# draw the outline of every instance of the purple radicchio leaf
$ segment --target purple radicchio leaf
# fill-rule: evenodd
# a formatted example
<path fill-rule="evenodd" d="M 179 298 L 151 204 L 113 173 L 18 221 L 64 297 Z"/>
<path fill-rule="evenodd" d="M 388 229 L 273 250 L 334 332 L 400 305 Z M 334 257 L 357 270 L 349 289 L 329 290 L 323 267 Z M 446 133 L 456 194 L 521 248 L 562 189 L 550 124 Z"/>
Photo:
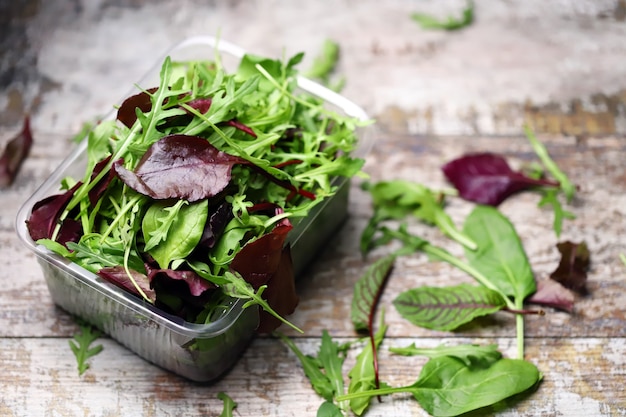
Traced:
<path fill-rule="evenodd" d="M 156 301 L 156 295 L 150 284 L 148 277 L 144 274 L 133 270 L 129 270 L 132 276 L 132 280 L 125 268 L 122 266 L 117 266 L 113 267 L 106 267 L 99 270 L 98 275 L 105 280 L 137 296 L 143 297 L 135 285 L 135 282 L 139 286 L 147 298 L 153 303 Z"/>
<path fill-rule="evenodd" d="M 442 168 L 445 176 L 456 188 L 463 199 L 485 205 L 497 206 L 514 193 L 537 186 L 558 186 L 558 183 L 547 180 L 530 178 L 519 172 L 513 171 L 502 156 L 490 153 L 478 153 L 465 155 L 459 158 L 446 163 Z"/>
<path fill-rule="evenodd" d="M 113 165 L 117 174 L 124 183 L 138 192 L 156 199 L 178 198 L 193 202 L 214 196 L 225 188 L 230 181 L 232 167 L 236 164 L 249 164 L 245 159 L 227 154 L 218 150 L 205 139 L 197 136 L 175 135 L 169 135 L 154 143 L 144 155 L 133 172 L 126 169 L 121 163 L 117 162 Z"/>
<path fill-rule="evenodd" d="M 33 141 L 32 133 L 30 127 L 30 121 L 29 117 L 25 117 L 22 129 L 18 134 L 7 143 L 3 153 L 0 157 L 0 187 L 6 187 L 12 184 L 21 164 L 28 154 L 32 145 Z"/>

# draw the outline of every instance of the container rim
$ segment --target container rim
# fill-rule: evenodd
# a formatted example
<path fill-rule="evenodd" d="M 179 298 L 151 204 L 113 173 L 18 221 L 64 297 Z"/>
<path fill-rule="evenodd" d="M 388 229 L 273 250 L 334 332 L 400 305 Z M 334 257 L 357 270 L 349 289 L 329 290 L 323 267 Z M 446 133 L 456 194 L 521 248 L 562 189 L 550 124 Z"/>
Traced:
<path fill-rule="evenodd" d="M 50 195 L 50 190 L 57 190 L 64 173 L 86 150 L 88 141 L 82 140 L 74 149 L 22 205 L 18 211 L 15 221 L 16 232 L 21 241 L 39 258 L 67 273 L 93 289 L 175 332 L 192 337 L 214 336 L 224 332 L 232 325 L 243 312 L 244 300 L 236 299 L 225 314 L 214 321 L 206 324 L 193 323 L 169 314 L 134 296 L 126 291 L 103 280 L 96 275 L 33 241 L 28 232 L 26 224 L 33 207 L 37 202 Z M 339 108 L 346 115 L 364 122 L 369 120 L 367 113 L 358 105 L 345 97 L 299 74 L 296 79 L 299 88 L 322 99 L 329 104 Z M 227 41 L 210 36 L 194 36 L 180 41 L 165 51 L 156 63 L 137 83 L 141 83 L 148 75 L 159 69 L 164 59 L 171 54 L 186 47 L 199 46 L 211 47 L 220 54 L 227 54 L 239 59 L 248 52 L 240 47 Z M 364 158 L 372 147 L 371 138 L 364 134 L 359 136 L 359 146 L 352 155 Z M 312 221 L 329 201 L 325 201 L 317 206 L 318 210 L 306 219 Z M 306 228 L 290 239 L 292 246 L 302 235 Z M 333 183 L 339 188 L 348 178 L 337 178 L 338 182 Z M 104 119 L 109 119 L 113 117 L 112 109 Z M 124 98 L 137 91 L 133 89 Z"/>

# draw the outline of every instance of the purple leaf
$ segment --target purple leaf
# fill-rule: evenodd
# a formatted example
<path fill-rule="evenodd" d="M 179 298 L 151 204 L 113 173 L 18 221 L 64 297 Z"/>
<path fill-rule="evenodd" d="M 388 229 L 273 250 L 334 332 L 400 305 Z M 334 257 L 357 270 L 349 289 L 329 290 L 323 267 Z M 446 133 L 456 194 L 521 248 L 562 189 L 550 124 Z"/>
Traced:
<path fill-rule="evenodd" d="M 155 269 L 147 266 L 148 274 L 148 278 L 151 283 L 171 281 L 175 281 L 184 282 L 187 287 L 189 295 L 195 297 L 200 297 L 206 290 L 216 289 L 215 285 L 198 275 L 194 272 L 189 270 Z"/>
<path fill-rule="evenodd" d="M 551 279 L 559 283 L 565 287 L 581 294 L 586 294 L 586 289 L 587 273 L 590 263 L 590 254 L 585 242 L 577 243 L 566 241 L 557 244 L 557 248 L 561 254 L 560 262 L 557 268 L 550 276 Z"/>
<path fill-rule="evenodd" d="M 108 174 L 103 177 L 96 185 L 92 187 L 88 194 L 89 199 L 91 206 L 95 206 L 99 200 L 106 191 L 110 183 L 115 177 L 115 172 L 110 168 Z M 91 177 L 92 181 L 100 174 L 104 168 L 108 163 L 111 158 L 110 156 L 96 164 L 92 172 Z M 120 159 L 120 164 L 122 161 Z"/>
<path fill-rule="evenodd" d="M 69 190 L 62 194 L 54 195 L 41 200 L 34 204 L 31 214 L 26 222 L 29 233 L 31 237 L 34 241 L 41 239 L 47 239 L 52 238 L 55 229 L 59 221 L 61 214 L 69 202 L 81 183 L 79 182 Z M 67 226 L 71 228 L 76 227 L 69 222 Z M 67 237 L 73 235 L 73 233 L 64 234 L 60 233 Z M 67 218 L 63 223 L 62 228 L 68 222 Z M 59 240 L 64 245 L 65 241 Z"/>
<path fill-rule="evenodd" d="M 467 154 L 446 164 L 442 168 L 446 177 L 455 187 L 463 199 L 485 205 L 497 206 L 514 193 L 536 186 L 558 186 L 558 184 L 552 181 L 530 178 L 521 173 L 513 171 L 503 157 L 492 153 Z"/>
<path fill-rule="evenodd" d="M 232 208 L 231 204 L 224 202 L 213 209 L 215 211 L 209 213 L 208 221 L 205 223 L 205 227 L 201 238 L 196 248 L 204 251 L 213 248 L 216 243 L 218 238 L 222 233 L 225 227 L 233 217 Z"/>
<path fill-rule="evenodd" d="M 136 113 L 136 109 L 139 108 L 143 114 L 150 111 L 152 107 L 152 104 L 150 95 L 143 91 L 131 96 L 126 99 L 119 108 L 117 114 L 117 119 L 127 127 L 131 128 L 137 119 Z M 151 94 L 157 91 L 158 88 L 154 87 L 147 90 L 146 91 Z"/>
<path fill-rule="evenodd" d="M 123 266 L 117 266 L 113 267 L 106 267 L 99 270 L 98 275 L 107 281 L 131 293 L 141 297 L 141 295 L 134 283 L 133 283 L 126 270 Z M 148 277 L 144 274 L 131 270 L 132 277 L 137 285 L 138 285 L 149 300 L 154 303 L 156 300 L 156 295 L 150 284 Z"/>
<path fill-rule="evenodd" d="M 118 161 L 114 165 L 115 171 L 124 183 L 138 192 L 156 199 L 165 199 L 172 198 L 183 199 L 192 202 L 212 197 L 224 189 L 230 183 L 232 166 L 236 164 L 249 164 L 245 159 L 230 155 L 220 151 L 203 138 L 195 136 L 177 135 L 171 135 L 163 138 L 153 144 L 144 155 L 133 172 L 126 169 Z"/>
<path fill-rule="evenodd" d="M 4 151 L 0 158 L 0 187 L 6 187 L 12 184 L 22 162 L 27 157 L 33 142 L 32 133 L 30 127 L 30 121 L 29 117 L 25 117 L 22 129 L 17 135 L 8 142 Z"/>
<path fill-rule="evenodd" d="M 573 292 L 563 286 L 559 283 L 551 279 L 545 279 L 537 282 L 537 290 L 527 301 L 530 303 L 542 305 L 559 309 L 572 313 L 575 299 Z"/>

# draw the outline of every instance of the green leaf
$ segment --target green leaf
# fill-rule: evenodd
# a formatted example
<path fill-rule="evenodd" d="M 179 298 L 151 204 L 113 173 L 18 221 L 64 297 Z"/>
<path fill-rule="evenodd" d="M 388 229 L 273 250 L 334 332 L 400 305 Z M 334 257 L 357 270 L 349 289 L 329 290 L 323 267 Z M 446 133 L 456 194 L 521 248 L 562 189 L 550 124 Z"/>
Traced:
<path fill-rule="evenodd" d="M 406 391 L 411 391 L 421 406 L 430 414 L 434 416 L 455 416 L 495 404 L 505 399 L 530 389 L 539 381 L 540 375 L 536 367 L 530 362 L 514 359 L 503 359 L 499 360 L 487 368 L 468 367 L 461 361 L 455 358 L 447 356 L 430 359 L 422 369 L 419 380 Z"/>
<path fill-rule="evenodd" d="M 79 375 L 82 375 L 90 366 L 87 362 L 88 359 L 98 354 L 103 350 L 103 346 L 101 345 L 90 347 L 91 344 L 100 337 L 101 333 L 96 329 L 90 325 L 82 322 L 79 322 L 80 331 L 73 336 L 73 340 L 69 340 L 69 345 L 76 358 Z"/>
<path fill-rule="evenodd" d="M 320 362 L 315 358 L 308 355 L 304 355 L 300 349 L 287 337 L 279 333 L 277 334 L 283 342 L 289 347 L 299 360 L 306 376 L 311 384 L 316 393 L 317 393 L 328 402 L 332 404 L 334 393 L 333 385 L 327 375 L 322 371 Z"/>
<path fill-rule="evenodd" d="M 496 208 L 488 206 L 476 206 L 466 219 L 463 231 L 477 243 L 478 249 L 474 251 L 465 250 L 469 264 L 477 270 L 505 295 L 514 297 L 516 301 L 523 300 L 536 290 L 535 280 L 527 257 L 519 237 L 511 222 Z"/>
<path fill-rule="evenodd" d="M 445 20 L 440 20 L 432 16 L 420 13 L 413 13 L 410 17 L 424 29 L 435 29 L 451 31 L 462 29 L 472 24 L 474 17 L 474 6 L 473 1 L 468 1 L 461 18 L 449 17 Z"/>
<path fill-rule="evenodd" d="M 348 389 L 348 393 L 367 391 L 378 388 L 377 383 L 376 370 L 374 366 L 376 351 L 369 340 L 357 357 L 354 367 L 350 370 L 348 374 L 350 381 Z M 362 415 L 368 407 L 370 403 L 370 398 L 364 397 L 350 400 L 350 409 L 358 416 Z M 374 340 L 376 350 L 382 342 L 388 326 L 384 324 L 382 316 L 381 318 L 381 325 L 375 335 Z"/>
<path fill-rule="evenodd" d="M 546 169 L 560 184 L 560 188 L 564 193 L 567 199 L 567 202 L 571 202 L 575 196 L 576 188 L 571 182 L 567 176 L 551 158 L 546 148 L 536 137 L 532 130 L 526 125 L 524 129 L 527 137 L 536 154 L 539 158 Z"/>
<path fill-rule="evenodd" d="M 434 348 L 418 348 L 414 343 L 406 347 L 389 347 L 390 352 L 405 356 L 426 356 L 430 358 L 434 358 L 442 356 L 449 356 L 461 360 L 467 366 L 472 366 L 487 367 L 502 357 L 496 344 L 485 345 L 467 344 L 458 345 L 454 346 L 440 345 Z"/>
<path fill-rule="evenodd" d="M 402 293 L 392 302 L 401 316 L 415 325 L 435 330 L 453 330 L 477 317 L 491 314 L 503 308 L 506 304 L 500 294 L 483 286 L 474 286 L 467 284 L 463 284 L 452 287 L 418 287 Z"/>
<path fill-rule="evenodd" d="M 379 224 L 386 220 L 402 220 L 412 215 L 429 225 L 437 226 L 444 234 L 468 248 L 475 249 L 476 245 L 470 238 L 459 231 L 450 217 L 444 210 L 444 197 L 442 193 L 434 191 L 421 184 L 404 180 L 381 181 L 368 188 L 373 198 L 374 214 L 362 237 L 362 249 L 371 245 L 363 239 L 371 240 Z"/>
<path fill-rule="evenodd" d="M 335 404 L 331 401 L 324 401 L 320 406 L 317 412 L 316 417 L 344 417 L 344 414 L 340 408 Z"/>
<path fill-rule="evenodd" d="M 178 202 L 173 207 L 168 207 L 166 202 L 158 202 L 149 207 L 143 219 L 142 230 L 146 244 L 150 249 L 146 251 L 152 255 L 161 268 L 167 269 L 172 261 L 182 259 L 191 253 L 201 239 L 208 214 L 208 200 L 202 200 L 196 203 L 190 204 Z"/>
<path fill-rule="evenodd" d="M 333 341 L 328 332 L 325 329 L 322 334 L 322 339 L 318 359 L 328 378 L 333 388 L 333 392 L 335 396 L 344 393 L 344 386 L 342 368 L 345 357 L 341 352 L 337 343 Z"/>
<path fill-rule="evenodd" d="M 570 212 L 565 210 L 562 205 L 558 198 L 558 189 L 547 188 L 541 191 L 543 195 L 541 199 L 538 204 L 539 208 L 549 204 L 552 208 L 554 213 L 553 228 L 555 232 L 557 237 L 559 237 L 562 231 L 562 225 L 564 219 L 574 219 L 575 215 Z"/>
<path fill-rule="evenodd" d="M 510 397 L 528 390 L 541 380 L 541 375 L 538 370 L 532 363 L 517 359 L 501 359 L 486 367 L 467 366 L 462 360 L 449 356 L 440 356 L 429 360 L 422 369 L 419 379 L 412 385 L 401 387 L 390 387 L 356 393 L 348 394 L 335 398 L 339 401 L 351 400 L 356 398 L 399 393 L 411 393 L 425 410 L 433 416 L 457 416 L 472 411 L 497 404 Z"/>
<path fill-rule="evenodd" d="M 358 332 L 364 332 L 369 331 L 369 323 L 377 302 L 389 273 L 393 266 L 396 256 L 392 254 L 382 258 L 373 263 L 366 271 L 360 279 L 355 283 L 353 293 L 351 308 L 351 319 L 355 329 Z"/>
<path fill-rule="evenodd" d="M 232 398 L 225 393 L 223 392 L 219 392 L 217 396 L 219 397 L 217 398 L 223 401 L 223 408 L 222 412 L 219 417 L 233 417 L 233 411 L 237 406 L 237 405 L 232 399 Z"/>

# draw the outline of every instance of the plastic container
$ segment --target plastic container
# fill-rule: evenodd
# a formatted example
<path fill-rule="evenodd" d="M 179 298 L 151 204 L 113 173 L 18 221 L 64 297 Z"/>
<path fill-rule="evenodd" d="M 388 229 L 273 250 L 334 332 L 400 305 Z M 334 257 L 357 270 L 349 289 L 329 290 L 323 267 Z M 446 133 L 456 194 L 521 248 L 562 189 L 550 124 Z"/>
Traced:
<path fill-rule="evenodd" d="M 36 202 L 50 195 L 58 193 L 61 179 L 67 176 L 82 177 L 85 167 L 86 141 L 82 142 L 24 204 L 18 213 L 16 221 L 17 233 L 26 246 L 35 253 L 54 302 L 62 308 L 94 325 L 143 358 L 161 367 L 194 381 L 206 382 L 218 378 L 234 364 L 253 337 L 258 321 L 258 310 L 254 308 L 242 309 L 242 300 L 233 300 L 226 312 L 217 320 L 209 324 L 194 324 L 168 314 L 146 302 L 103 280 L 96 275 L 33 242 L 28 233 L 25 222 Z M 294 225 L 289 237 L 296 276 L 301 272 L 331 235 L 336 232 L 347 215 L 349 180 L 338 178 L 339 191 L 325 202 L 316 206 L 309 216 Z M 225 66 L 237 64 L 245 51 L 227 42 L 209 37 L 196 37 L 185 40 L 166 53 L 175 60 L 212 59 L 218 50 Z M 366 120 L 367 114 L 351 101 L 305 78 L 298 78 L 300 88 L 323 99 L 330 106 L 350 116 Z M 368 129 L 363 129 L 359 134 L 359 147 L 355 155 L 363 158 L 371 145 L 367 137 Z M 138 84 L 145 88 L 153 86 L 157 79 L 161 61 Z"/>

